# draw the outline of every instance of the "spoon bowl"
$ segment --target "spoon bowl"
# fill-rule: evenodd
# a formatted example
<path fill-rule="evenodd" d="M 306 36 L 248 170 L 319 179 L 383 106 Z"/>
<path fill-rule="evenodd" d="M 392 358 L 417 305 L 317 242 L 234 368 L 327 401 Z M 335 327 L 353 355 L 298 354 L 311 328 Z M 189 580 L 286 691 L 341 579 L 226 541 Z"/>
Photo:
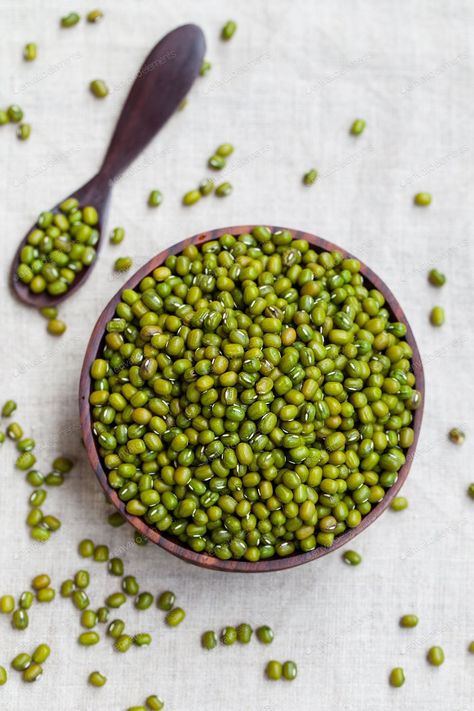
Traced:
<path fill-rule="evenodd" d="M 400 305 L 386 284 L 367 266 L 361 263 L 360 272 L 369 287 L 379 290 L 385 296 L 386 306 L 395 321 L 403 322 L 407 327 L 406 340 L 413 350 L 412 367 L 416 380 L 416 386 L 421 394 L 421 405 L 413 414 L 414 442 L 406 452 L 406 461 L 398 473 L 398 480 L 386 493 L 384 497 L 362 520 L 359 526 L 336 537 L 330 548 L 319 547 L 306 553 L 297 552 L 287 557 L 277 557 L 255 562 L 240 560 L 223 560 L 205 553 L 198 553 L 182 545 L 177 538 L 160 532 L 146 523 L 143 519 L 126 513 L 126 502 L 121 501 L 116 490 L 111 488 L 99 454 L 96 440 L 93 433 L 89 397 L 91 389 L 90 368 L 93 361 L 100 356 L 104 343 L 106 323 L 114 317 L 115 309 L 124 289 L 135 289 L 142 279 L 164 263 L 168 256 L 178 254 L 189 244 L 198 246 L 208 241 L 218 239 L 224 234 L 240 235 L 251 232 L 255 225 L 234 227 L 228 227 L 201 233 L 178 243 L 158 254 L 132 276 L 111 299 L 100 316 L 94 328 L 87 347 L 80 378 L 79 400 L 82 435 L 90 463 L 110 502 L 131 525 L 143 536 L 183 560 L 205 568 L 230 572 L 262 572 L 275 571 L 293 567 L 318 559 L 344 546 L 362 532 L 384 512 L 398 493 L 409 473 L 417 445 L 422 419 L 424 395 L 424 373 L 419 351 L 412 330 Z M 346 258 L 357 258 L 340 247 L 310 233 L 282 227 L 268 226 L 271 231 L 287 229 L 295 239 L 307 240 L 317 252 L 338 250 Z"/>
<path fill-rule="evenodd" d="M 55 306 L 73 294 L 83 284 L 90 274 L 92 265 L 83 269 L 78 274 L 66 292 L 56 296 L 52 296 L 46 291 L 36 294 L 30 291 L 28 284 L 23 283 L 18 277 L 16 271 L 20 261 L 20 252 L 27 242 L 28 233 L 18 247 L 11 266 L 10 279 L 12 288 L 18 299 L 24 303 L 39 309 L 44 307 Z M 102 233 L 106 218 L 110 192 L 110 186 L 102 174 L 98 174 L 75 192 L 68 196 L 77 199 L 82 206 L 93 205 L 97 210 L 99 217 L 99 223 L 95 226 L 99 233 L 99 240 L 95 246 L 96 254 L 93 265 L 98 257 L 98 252 L 102 243 Z M 59 213 L 59 206 L 63 201 L 57 204 L 50 211 L 54 213 Z"/>
<path fill-rule="evenodd" d="M 167 34 L 149 53 L 138 73 L 123 107 L 106 154 L 99 172 L 78 190 L 66 196 L 76 198 L 82 206 L 90 205 L 96 208 L 99 216 L 98 230 L 99 238 L 95 246 L 96 254 L 102 244 L 110 191 L 116 177 L 122 174 L 173 114 L 199 74 L 206 47 L 203 32 L 197 25 L 189 24 L 180 27 Z M 10 284 L 15 296 L 25 304 L 38 308 L 57 305 L 71 295 L 84 284 L 97 260 L 97 254 L 93 262 L 80 271 L 66 292 L 53 296 L 46 292 L 36 294 L 29 290 L 29 286 L 18 279 L 17 274 L 21 251 L 27 242 L 28 236 L 35 226 L 33 225 L 18 246 L 13 259 L 10 272 Z M 50 211 L 58 213 L 59 203 Z"/>

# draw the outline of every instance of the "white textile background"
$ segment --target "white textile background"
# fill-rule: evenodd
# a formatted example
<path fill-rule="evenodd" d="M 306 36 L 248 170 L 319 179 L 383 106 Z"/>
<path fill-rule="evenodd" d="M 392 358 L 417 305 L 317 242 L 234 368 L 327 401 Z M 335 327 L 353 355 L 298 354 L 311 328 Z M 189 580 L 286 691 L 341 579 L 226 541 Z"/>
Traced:
<path fill-rule="evenodd" d="M 21 593 L 35 573 L 48 571 L 57 585 L 82 565 L 75 546 L 86 535 L 123 553 L 127 571 L 136 575 L 145 591 L 175 590 L 188 616 L 179 630 L 166 629 L 158 612 L 119 611 L 131 631 L 152 631 L 153 646 L 118 655 L 107 641 L 90 650 L 78 647 L 79 619 L 68 600 L 33 608 L 27 632 L 14 632 L 0 616 L 0 664 L 46 640 L 54 650 L 40 682 L 26 687 L 14 671 L 0 693 L 0 710 L 117 711 L 143 703 L 145 694 L 161 693 L 170 711 L 230 711 L 393 710 L 468 711 L 474 696 L 474 658 L 465 651 L 474 634 L 473 502 L 464 494 L 472 473 L 472 336 L 473 48 L 474 6 L 464 0 L 367 0 L 226 2 L 100 1 L 106 17 L 101 24 L 59 29 L 58 18 L 69 11 L 88 12 L 91 2 L 0 1 L 0 104 L 20 103 L 33 127 L 29 142 L 17 142 L 12 126 L 0 127 L 1 321 L 1 400 L 13 397 L 19 404 L 17 418 L 38 443 L 39 468 L 45 470 L 58 452 L 72 455 L 78 463 L 63 488 L 51 491 L 43 510 L 60 515 L 64 525 L 44 547 L 32 546 L 25 525 L 28 487 L 13 466 L 14 448 L 6 443 L 0 452 L 1 499 L 0 593 Z M 280 224 L 309 230 L 345 247 L 370 265 L 390 286 L 407 312 L 422 353 L 427 383 L 425 417 L 418 451 L 405 490 L 411 505 L 404 513 L 388 512 L 353 543 L 365 560 L 357 570 L 343 566 L 339 552 L 297 569 L 265 576 L 213 573 L 187 565 L 151 545 L 136 548 L 127 526 L 116 531 L 105 523 L 109 510 L 81 449 L 77 400 L 78 378 L 85 346 L 98 314 L 127 277 L 114 275 L 111 264 L 118 255 L 129 254 L 137 267 L 173 242 L 210 227 L 252 223 Z M 48 336 L 41 318 L 15 301 L 7 289 L 7 270 L 18 241 L 39 212 L 87 180 L 98 168 L 132 78 L 148 51 L 165 32 L 189 20 L 205 29 L 212 72 L 195 83 L 186 109 L 175 116 L 114 188 L 107 227 L 124 225 L 128 236 L 120 247 L 105 245 L 88 284 L 60 309 L 69 329 L 60 340 Z M 213 196 L 188 209 L 179 200 L 206 175 L 206 158 L 224 140 L 237 146 L 224 175 L 234 184 L 234 195 L 221 201 Z M 272 624 L 277 638 L 270 649 L 256 643 L 204 652 L 198 643 L 201 631 L 243 621 Z M 269 658 L 297 660 L 300 674 L 294 683 L 269 683 L 262 672 Z M 118 583 L 93 563 L 92 603 L 97 607 Z M 428 666 L 424 655 L 431 644 L 442 644 L 447 660 L 440 670 Z M 96 101 L 87 89 L 93 78 L 104 78 L 112 89 L 106 101 Z M 429 309 L 438 302 L 446 307 L 447 325 L 436 331 L 428 323 Z M 446 272 L 448 283 L 441 292 L 428 285 L 425 273 L 434 265 Z M 387 672 L 401 664 L 408 680 L 401 691 L 388 687 Z M 229 44 L 219 41 L 220 26 L 231 16 L 238 22 L 238 32 Z M 466 445 L 458 448 L 447 442 L 446 431 L 455 424 L 467 431 Z M 405 612 L 417 612 L 421 622 L 416 630 L 400 630 L 397 619 Z M 427 209 L 414 208 L 411 196 L 421 189 L 433 192 L 433 204 Z M 102 690 L 87 686 L 87 675 L 98 668 L 110 679 Z M 22 46 L 29 40 L 39 43 L 37 62 L 22 62 Z M 145 206 L 150 189 L 161 188 L 165 201 L 157 211 Z M 356 139 L 347 132 L 352 120 L 360 116 L 367 120 L 366 132 Z M 321 176 L 312 188 L 302 186 L 301 175 L 314 165 Z"/>

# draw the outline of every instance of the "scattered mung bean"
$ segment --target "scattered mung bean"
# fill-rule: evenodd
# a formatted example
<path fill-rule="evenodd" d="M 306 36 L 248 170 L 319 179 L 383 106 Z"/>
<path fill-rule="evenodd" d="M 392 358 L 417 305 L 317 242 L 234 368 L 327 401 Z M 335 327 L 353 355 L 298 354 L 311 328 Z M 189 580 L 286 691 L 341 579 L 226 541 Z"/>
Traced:
<path fill-rule="evenodd" d="M 444 309 L 440 306 L 436 306 L 431 309 L 430 315 L 430 321 L 433 326 L 439 327 L 443 325 L 445 321 L 445 314 Z"/>
<path fill-rule="evenodd" d="M 433 286 L 440 287 L 444 285 L 446 281 L 446 276 L 436 269 L 434 268 L 429 271 L 428 276 L 428 280 Z"/>
<path fill-rule="evenodd" d="M 390 508 L 394 511 L 400 511 L 404 510 L 408 507 L 409 503 L 407 498 L 402 496 L 398 496 L 393 499 L 390 505 Z"/>
<path fill-rule="evenodd" d="M 448 436 L 451 442 L 457 445 L 463 444 L 465 440 L 465 435 L 463 431 L 458 428 L 453 428 L 449 431 Z"/>
<path fill-rule="evenodd" d="M 425 207 L 430 205 L 432 201 L 432 197 L 430 193 L 424 192 L 419 192 L 421 193 L 417 193 L 414 197 L 414 202 L 417 206 L 421 206 Z"/>
<path fill-rule="evenodd" d="M 281 679 L 282 675 L 282 665 L 280 661 L 272 660 L 267 663 L 265 670 L 266 675 L 268 679 L 273 680 L 277 680 Z"/>
<path fill-rule="evenodd" d="M 169 611 L 173 608 L 176 598 L 175 594 L 171 591 L 163 591 L 159 596 L 157 600 L 157 607 L 161 610 L 165 611 Z"/>
<path fill-rule="evenodd" d="M 353 550 L 346 550 L 342 555 L 343 561 L 347 564 L 351 566 L 357 566 L 362 562 L 362 558 L 360 554 Z"/>
<path fill-rule="evenodd" d="M 228 20 L 221 30 L 221 39 L 227 41 L 231 39 L 236 32 L 237 26 L 236 22 L 232 20 Z"/>
<path fill-rule="evenodd" d="M 417 616 L 413 614 L 406 614 L 401 617 L 399 621 L 400 626 L 404 628 L 413 628 L 417 626 L 419 621 Z"/>
<path fill-rule="evenodd" d="M 98 671 L 94 671 L 89 674 L 88 680 L 91 685 L 95 687 L 101 687 L 105 685 L 107 681 L 107 677 Z"/>
<path fill-rule="evenodd" d="M 389 682 L 392 687 L 398 688 L 402 686 L 405 682 L 405 677 L 403 669 L 400 667 L 396 667 L 391 670 L 389 677 Z"/>
<path fill-rule="evenodd" d="M 439 646 L 432 646 L 427 653 L 427 661 L 433 666 L 439 666 L 444 663 L 445 657 L 443 649 Z"/>
<path fill-rule="evenodd" d="M 364 130 L 366 126 L 366 121 L 363 119 L 355 119 L 351 126 L 350 131 L 351 135 L 360 135 Z"/>
<path fill-rule="evenodd" d="M 214 649 L 217 645 L 217 636 L 213 630 L 208 630 L 203 633 L 201 637 L 201 644 L 204 649 L 209 650 Z"/>
<path fill-rule="evenodd" d="M 162 194 L 159 190 L 155 189 L 150 192 L 148 199 L 148 205 L 151 207 L 157 207 L 161 205 L 163 200 L 163 196 Z"/>

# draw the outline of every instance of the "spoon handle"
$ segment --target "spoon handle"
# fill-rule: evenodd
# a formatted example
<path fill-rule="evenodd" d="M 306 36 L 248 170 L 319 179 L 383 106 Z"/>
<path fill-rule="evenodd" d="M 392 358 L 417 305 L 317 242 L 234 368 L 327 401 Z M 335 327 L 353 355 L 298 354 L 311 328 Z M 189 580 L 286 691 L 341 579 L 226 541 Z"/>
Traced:
<path fill-rule="evenodd" d="M 153 49 L 147 57 L 137 75 L 123 107 L 101 168 L 99 174 L 110 182 L 120 175 L 140 153 L 176 110 L 178 106 L 189 90 L 199 73 L 205 53 L 205 40 L 201 29 L 197 25 L 189 24 L 177 28 L 165 36 Z"/>

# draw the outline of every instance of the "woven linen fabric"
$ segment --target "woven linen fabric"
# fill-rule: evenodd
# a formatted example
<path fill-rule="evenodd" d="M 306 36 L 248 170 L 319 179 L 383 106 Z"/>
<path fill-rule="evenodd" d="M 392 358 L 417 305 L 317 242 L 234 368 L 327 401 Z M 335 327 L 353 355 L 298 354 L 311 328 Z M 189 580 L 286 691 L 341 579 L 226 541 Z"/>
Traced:
<path fill-rule="evenodd" d="M 90 597 L 94 608 L 120 586 L 103 565 L 79 559 L 76 545 L 84 536 L 109 545 L 112 553 L 123 557 L 127 573 L 136 575 L 143 591 L 174 590 L 187 615 L 179 629 L 166 628 L 160 610 L 136 611 L 131 603 L 110 616 L 125 618 L 128 632 L 150 631 L 153 646 L 118 654 L 100 626 L 102 643 L 91 649 L 78 646 L 79 613 L 64 599 L 32 607 L 27 631 L 13 631 L 6 616 L 0 616 L 0 663 L 7 667 L 15 654 L 47 641 L 53 649 L 40 682 L 27 686 L 15 671 L 0 692 L 0 711 L 46 708 L 56 711 L 124 711 L 158 692 L 170 711 L 279 711 L 348 710 L 353 711 L 468 711 L 474 699 L 474 659 L 466 650 L 474 634 L 471 597 L 474 583 L 473 503 L 465 494 L 473 474 L 472 304 L 473 60 L 474 5 L 464 0 L 341 0 L 153 2 L 100 0 L 104 21 L 62 29 L 58 19 L 72 10 L 86 15 L 92 3 L 1 0 L 0 104 L 20 103 L 33 130 L 27 142 L 17 141 L 12 124 L 0 127 L 1 185 L 1 397 L 19 402 L 14 417 L 37 442 L 38 469 L 46 472 L 57 453 L 71 455 L 77 462 L 63 487 L 49 490 L 43 511 L 61 516 L 62 527 L 46 544 L 32 544 L 25 522 L 30 489 L 14 466 L 15 448 L 8 442 L 1 446 L 0 465 L 0 594 L 20 594 L 38 572 L 50 573 L 55 588 L 82 566 L 91 571 Z M 188 236 L 213 227 L 259 223 L 301 228 L 339 244 L 363 260 L 386 281 L 407 313 L 422 354 L 426 379 L 425 415 L 418 450 L 404 492 L 411 504 L 403 513 L 387 512 L 350 545 L 364 556 L 359 568 L 345 566 L 339 551 L 300 568 L 266 575 L 216 573 L 188 565 L 154 546 L 135 546 L 129 526 L 113 530 L 105 520 L 110 511 L 82 448 L 78 417 L 78 381 L 86 343 L 100 311 L 128 277 L 112 270 L 116 256 L 131 255 L 136 269 L 164 248 Z M 62 338 L 50 337 L 40 316 L 14 299 L 7 286 L 8 268 L 18 241 L 39 214 L 96 173 L 133 78 L 149 50 L 167 31 L 186 22 L 197 22 L 206 34 L 211 73 L 195 82 L 186 109 L 176 114 L 114 187 L 106 230 L 122 225 L 128 234 L 120 247 L 104 244 L 88 283 L 59 309 L 69 328 Z M 218 144 L 230 140 L 236 148 L 220 178 L 232 181 L 234 193 L 223 200 L 210 196 L 191 208 L 181 206 L 181 196 L 208 174 L 205 163 Z M 269 648 L 258 643 L 204 652 L 199 645 L 202 631 L 242 622 L 272 625 L 276 639 Z M 263 672 L 268 660 L 296 660 L 299 674 L 295 682 L 267 682 Z M 442 668 L 429 667 L 425 658 L 428 647 L 442 644 L 447 658 Z M 426 274 L 433 265 L 447 274 L 447 283 L 440 291 L 428 285 Z M 407 684 L 400 690 L 388 686 L 388 674 L 393 666 L 404 666 Z M 434 304 L 444 305 L 447 323 L 439 330 L 430 326 L 428 314 Z M 90 80 L 105 79 L 111 94 L 100 102 L 89 93 Z M 232 17 L 239 27 L 230 43 L 219 40 L 221 26 Z M 416 629 L 400 630 L 398 620 L 403 613 L 417 613 L 421 621 Z M 446 437 L 452 425 L 466 430 L 465 446 L 455 447 Z M 434 194 L 430 208 L 415 208 L 412 196 L 422 189 Z M 100 670 L 109 680 L 101 690 L 86 684 L 92 670 Z M 38 42 L 38 59 L 30 64 L 22 60 L 23 45 Z M 163 205 L 154 211 L 146 205 L 150 189 L 163 191 Z M 365 118 L 368 128 L 357 138 L 348 133 L 356 117 Z M 313 166 L 320 176 L 312 187 L 302 185 L 302 175 Z"/>

